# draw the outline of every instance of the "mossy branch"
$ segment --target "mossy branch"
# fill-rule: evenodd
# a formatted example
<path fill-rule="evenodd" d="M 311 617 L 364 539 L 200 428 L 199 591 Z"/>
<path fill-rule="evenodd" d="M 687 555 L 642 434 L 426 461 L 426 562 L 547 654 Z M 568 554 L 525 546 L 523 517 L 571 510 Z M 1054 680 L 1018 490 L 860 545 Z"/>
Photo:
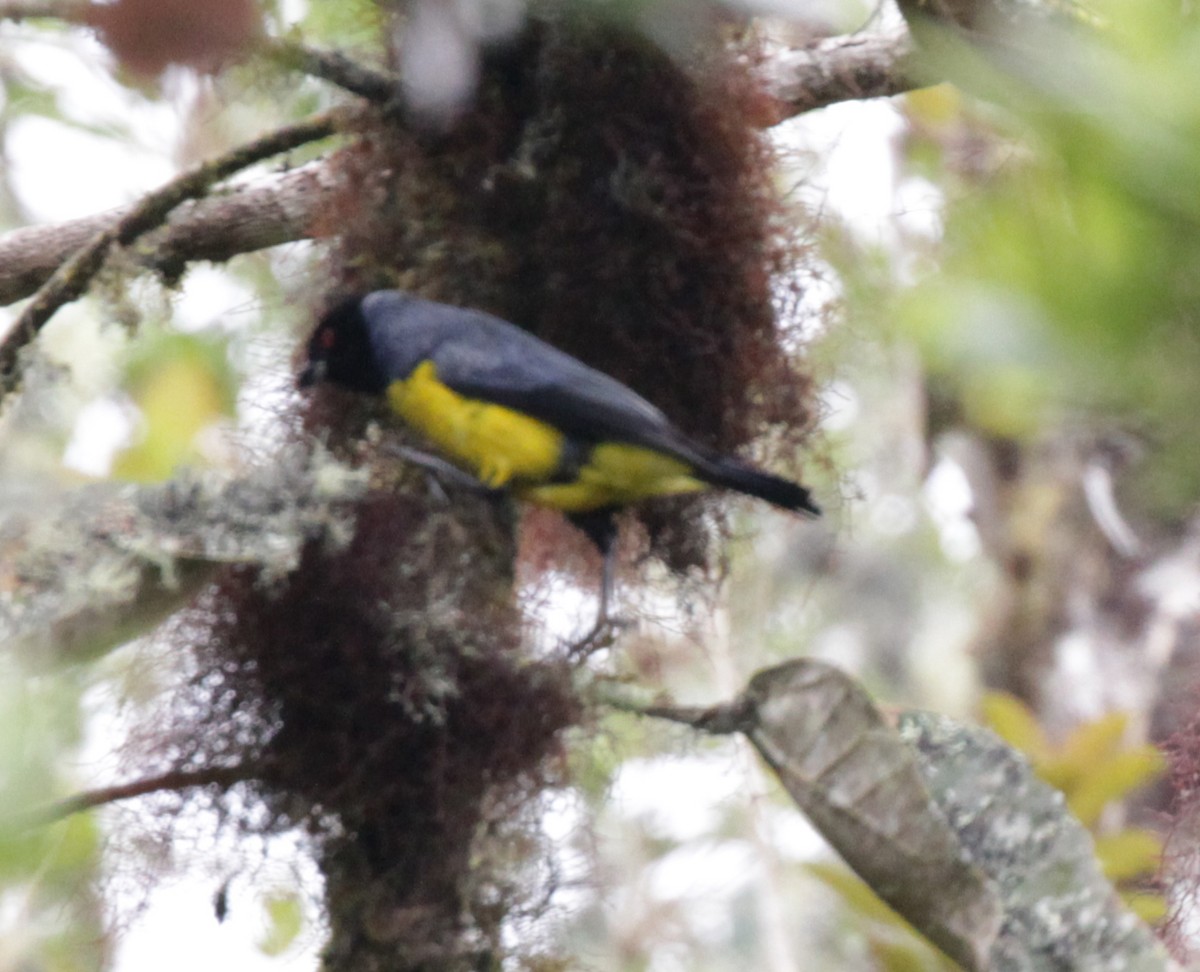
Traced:
<path fill-rule="evenodd" d="M 257 566 L 267 578 L 284 576 L 295 567 L 307 542 L 318 540 L 336 545 L 347 542 L 354 504 L 367 488 L 363 476 L 335 463 L 319 450 L 310 456 L 297 448 L 237 477 L 193 474 L 156 484 L 96 483 L 62 491 L 42 482 L 9 482 L 13 505 L 0 521 L 7 581 L 0 590 L 0 643 L 9 651 L 21 651 L 37 666 L 83 660 L 148 631 L 194 596 L 225 564 Z"/>
<path fill-rule="evenodd" d="M 113 247 L 129 245 L 143 235 L 163 224 L 171 212 L 184 202 L 204 195 L 219 181 L 260 161 L 334 134 L 347 119 L 345 110 L 334 110 L 299 123 L 281 128 L 196 166 L 144 197 L 113 224 L 101 230 L 53 273 L 41 287 L 0 344 L 0 398 L 12 392 L 19 382 L 19 354 L 60 307 L 82 295 L 103 265 Z"/>
<path fill-rule="evenodd" d="M 289 70 L 298 71 L 331 83 L 374 104 L 387 105 L 398 100 L 400 89 L 400 77 L 393 73 L 369 67 L 352 59 L 339 51 L 318 49 L 297 42 L 284 40 L 271 42 L 265 47 L 266 55 L 278 65 Z"/>
<path fill-rule="evenodd" d="M 133 264 L 172 280 L 178 277 L 189 262 L 201 260 L 224 262 L 234 256 L 319 235 L 320 218 L 338 185 L 335 174 L 322 162 L 315 162 L 248 185 L 237 185 L 181 205 L 163 226 L 145 236 L 129 254 Z M 117 222 L 134 207 L 128 206 L 56 224 L 26 226 L 0 235 L 0 307 L 32 295 L 64 261 L 99 233 Z"/>
<path fill-rule="evenodd" d="M 894 96 L 929 83 L 928 79 L 918 80 L 912 66 L 913 45 L 911 36 L 906 29 L 888 32 L 854 34 L 830 37 L 799 47 L 779 47 L 769 52 L 761 67 L 766 91 L 778 105 L 778 121 L 841 102 Z"/>

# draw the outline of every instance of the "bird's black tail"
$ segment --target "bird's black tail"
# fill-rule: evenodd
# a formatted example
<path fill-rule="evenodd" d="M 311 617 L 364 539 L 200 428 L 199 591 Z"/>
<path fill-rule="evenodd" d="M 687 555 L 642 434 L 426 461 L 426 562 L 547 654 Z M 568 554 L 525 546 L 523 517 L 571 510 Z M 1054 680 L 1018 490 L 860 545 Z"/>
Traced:
<path fill-rule="evenodd" d="M 806 487 L 787 479 L 764 472 L 738 460 L 727 457 L 718 457 L 708 461 L 698 471 L 703 479 L 715 486 L 740 492 L 763 500 L 781 508 L 818 517 L 822 511 L 811 498 L 810 492 Z"/>

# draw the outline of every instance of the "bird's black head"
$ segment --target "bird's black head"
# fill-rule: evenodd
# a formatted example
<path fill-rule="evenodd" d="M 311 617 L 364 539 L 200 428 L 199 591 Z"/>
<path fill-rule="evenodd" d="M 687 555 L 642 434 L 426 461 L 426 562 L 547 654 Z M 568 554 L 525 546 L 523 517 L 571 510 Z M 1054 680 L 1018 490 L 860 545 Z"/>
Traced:
<path fill-rule="evenodd" d="M 309 340 L 305 367 L 298 377 L 298 387 L 305 388 L 322 381 L 329 381 L 355 391 L 381 395 L 386 388 L 387 380 L 378 362 L 362 306 L 362 298 L 355 297 L 341 301 L 325 314 Z"/>

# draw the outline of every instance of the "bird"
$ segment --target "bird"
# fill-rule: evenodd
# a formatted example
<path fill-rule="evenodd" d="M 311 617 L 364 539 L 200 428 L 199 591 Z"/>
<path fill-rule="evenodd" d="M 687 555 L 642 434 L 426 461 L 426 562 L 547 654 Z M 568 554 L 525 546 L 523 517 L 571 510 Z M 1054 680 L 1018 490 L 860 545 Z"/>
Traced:
<path fill-rule="evenodd" d="M 813 517 L 821 514 L 807 487 L 704 446 L 677 428 L 659 408 L 625 385 L 507 321 L 482 311 L 433 301 L 399 290 L 379 290 L 342 299 L 323 315 L 308 341 L 306 360 L 296 382 L 302 390 L 323 381 L 386 400 L 393 414 L 420 434 L 458 470 L 489 491 L 508 491 L 521 500 L 559 510 L 599 549 L 604 565 L 596 632 L 606 624 L 612 591 L 617 512 L 644 499 L 721 488 L 756 497 L 782 509 Z M 409 450 L 406 454 L 435 466 L 444 465 L 439 459 Z"/>

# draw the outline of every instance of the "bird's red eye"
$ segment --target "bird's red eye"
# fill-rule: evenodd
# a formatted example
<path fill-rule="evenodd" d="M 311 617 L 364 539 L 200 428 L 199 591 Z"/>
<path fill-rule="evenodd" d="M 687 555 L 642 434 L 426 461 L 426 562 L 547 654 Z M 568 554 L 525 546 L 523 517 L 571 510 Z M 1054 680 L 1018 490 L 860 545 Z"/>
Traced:
<path fill-rule="evenodd" d="M 328 351 L 332 349 L 336 343 L 337 339 L 336 334 L 332 329 L 325 329 L 319 335 L 318 340 L 320 345 L 323 350 Z"/>

